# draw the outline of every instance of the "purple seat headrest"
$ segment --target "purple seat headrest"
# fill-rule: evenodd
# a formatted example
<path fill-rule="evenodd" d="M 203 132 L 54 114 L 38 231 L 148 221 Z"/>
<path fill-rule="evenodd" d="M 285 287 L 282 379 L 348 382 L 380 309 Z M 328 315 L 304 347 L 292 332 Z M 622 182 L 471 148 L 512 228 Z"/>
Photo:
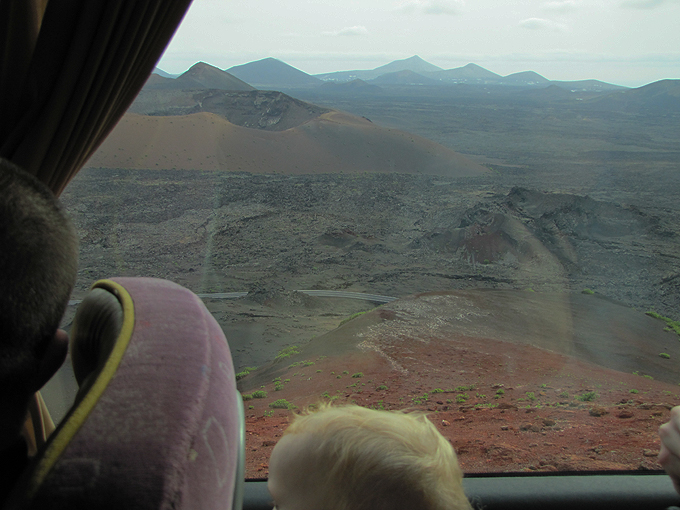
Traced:
<path fill-rule="evenodd" d="M 103 361 L 91 360 L 97 371 L 88 381 L 87 386 L 48 442 L 45 449 L 35 462 L 30 474 L 15 492 L 12 506 L 28 508 L 119 508 L 132 509 L 191 508 L 210 509 L 241 508 L 244 472 L 244 425 L 242 400 L 237 390 L 229 347 L 220 327 L 197 296 L 185 288 L 165 280 L 146 278 L 117 278 L 98 282 L 92 287 L 110 292 L 122 306 L 122 320 L 111 320 L 108 312 L 101 313 L 103 326 L 97 327 L 96 310 L 87 327 L 79 328 L 74 344 L 96 345 L 112 326 L 121 332 L 104 349 Z M 79 368 L 78 372 L 91 375 L 92 368 Z"/>

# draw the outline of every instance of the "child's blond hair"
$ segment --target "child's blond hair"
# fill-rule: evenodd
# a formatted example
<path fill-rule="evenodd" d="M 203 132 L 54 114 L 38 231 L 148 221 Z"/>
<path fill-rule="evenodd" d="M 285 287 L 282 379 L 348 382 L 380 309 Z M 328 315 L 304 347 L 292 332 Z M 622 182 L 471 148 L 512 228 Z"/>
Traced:
<path fill-rule="evenodd" d="M 295 416 L 284 434 L 312 434 L 318 442 L 316 454 L 329 461 L 332 466 L 328 473 L 322 474 L 328 494 L 329 510 L 377 510 L 381 509 L 458 510 L 471 508 L 462 488 L 462 474 L 454 449 L 423 413 L 411 412 L 378 411 L 356 406 L 332 406 L 321 404 L 316 408 Z"/>

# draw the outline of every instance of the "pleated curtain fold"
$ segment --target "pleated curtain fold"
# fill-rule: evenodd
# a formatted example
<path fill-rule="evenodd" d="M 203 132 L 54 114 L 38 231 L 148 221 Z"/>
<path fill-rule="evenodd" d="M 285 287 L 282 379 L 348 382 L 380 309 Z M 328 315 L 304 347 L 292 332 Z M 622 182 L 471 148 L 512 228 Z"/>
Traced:
<path fill-rule="evenodd" d="M 189 7 L 191 0 L 0 0 L 0 155 L 35 175 L 58 195 L 105 139 L 132 102 L 152 71 Z"/>

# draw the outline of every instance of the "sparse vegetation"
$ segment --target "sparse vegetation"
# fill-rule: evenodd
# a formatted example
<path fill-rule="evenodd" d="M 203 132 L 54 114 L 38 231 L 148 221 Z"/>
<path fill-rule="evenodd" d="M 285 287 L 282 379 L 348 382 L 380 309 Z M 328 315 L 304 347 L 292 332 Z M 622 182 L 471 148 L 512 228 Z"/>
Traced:
<path fill-rule="evenodd" d="M 472 384 L 468 386 L 459 386 L 455 388 L 455 391 L 460 391 L 458 392 L 466 391 L 476 390 L 476 385 Z"/>
<path fill-rule="evenodd" d="M 592 392 L 586 392 L 581 395 L 575 396 L 576 400 L 587 402 L 595 400 L 598 396 L 596 392 L 590 391 Z"/>
<path fill-rule="evenodd" d="M 439 388 L 434 388 L 430 393 L 434 394 L 439 393 L 443 393 L 444 391 L 443 389 Z"/>
<path fill-rule="evenodd" d="M 357 372 L 352 375 L 352 378 L 359 378 L 363 377 L 363 373 L 361 372 Z"/>
<path fill-rule="evenodd" d="M 267 393 L 266 391 L 262 390 L 258 390 L 252 393 L 252 398 L 260 399 L 261 398 L 266 398 L 268 394 Z"/>
<path fill-rule="evenodd" d="M 235 374 L 235 378 L 237 381 L 244 378 L 245 377 L 252 371 L 256 370 L 258 368 L 256 367 L 245 367 L 242 371 Z"/>
<path fill-rule="evenodd" d="M 381 385 L 376 388 L 377 391 L 383 391 L 388 389 L 389 388 L 385 385 Z"/>
<path fill-rule="evenodd" d="M 630 389 L 630 393 L 634 394 L 638 394 L 640 392 L 636 389 Z"/>
<path fill-rule="evenodd" d="M 668 329 L 675 332 L 680 337 L 680 321 L 675 321 L 667 317 L 661 315 L 653 311 L 648 311 L 645 315 L 664 321 L 667 325 Z"/>
<path fill-rule="evenodd" d="M 276 409 L 292 409 L 296 407 L 284 399 L 278 399 L 268 405 L 270 406 L 269 407 Z"/>
<path fill-rule="evenodd" d="M 295 362 L 289 365 L 288 368 L 293 368 L 299 366 L 305 367 L 308 366 L 314 365 L 314 362 L 313 362 L 309 360 L 305 360 L 301 361 Z"/>
<path fill-rule="evenodd" d="M 354 319 L 358 317 L 367 313 L 369 311 L 361 311 L 363 312 L 359 312 L 355 313 L 344 319 L 340 322 L 339 326 L 341 326 Z"/>
<path fill-rule="evenodd" d="M 294 345 L 295 346 L 290 346 L 283 349 L 275 356 L 274 362 L 279 362 L 295 354 L 299 354 L 300 352 L 299 347 Z"/>

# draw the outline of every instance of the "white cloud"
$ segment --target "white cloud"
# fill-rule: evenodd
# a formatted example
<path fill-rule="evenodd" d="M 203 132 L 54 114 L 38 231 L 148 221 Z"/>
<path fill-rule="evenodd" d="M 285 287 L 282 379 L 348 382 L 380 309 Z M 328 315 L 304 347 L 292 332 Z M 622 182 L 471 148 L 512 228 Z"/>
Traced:
<path fill-rule="evenodd" d="M 368 30 L 365 26 L 352 26 L 350 27 L 345 27 L 337 31 L 331 32 L 324 32 L 324 35 L 341 36 L 362 36 L 370 34 Z"/>
<path fill-rule="evenodd" d="M 677 0 L 623 0 L 620 5 L 625 8 L 646 9 L 654 9 L 663 5 L 668 4 L 674 3 L 678 3 Z"/>
<path fill-rule="evenodd" d="M 438 15 L 458 15 L 463 12 L 465 5 L 464 0 L 407 0 L 396 9 L 403 12 L 418 12 L 423 14 Z"/>
<path fill-rule="evenodd" d="M 563 24 L 558 23 L 551 20 L 539 18 L 529 18 L 519 22 L 519 26 L 526 29 L 535 30 L 545 30 L 564 31 L 568 28 Z"/>
<path fill-rule="evenodd" d="M 541 9 L 547 11 L 559 13 L 564 13 L 573 11 L 577 9 L 579 2 L 572 0 L 563 0 L 561 1 L 548 1 L 541 5 Z"/>

